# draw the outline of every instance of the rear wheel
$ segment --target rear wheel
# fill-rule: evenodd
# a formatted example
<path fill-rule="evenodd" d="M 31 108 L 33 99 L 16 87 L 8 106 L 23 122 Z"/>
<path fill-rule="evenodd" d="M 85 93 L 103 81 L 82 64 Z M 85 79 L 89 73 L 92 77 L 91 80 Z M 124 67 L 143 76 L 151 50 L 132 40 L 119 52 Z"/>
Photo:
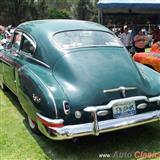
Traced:
<path fill-rule="evenodd" d="M 28 123 L 30 128 L 34 133 L 39 134 L 40 134 L 40 131 L 39 131 L 37 123 L 34 121 L 28 116 Z"/>

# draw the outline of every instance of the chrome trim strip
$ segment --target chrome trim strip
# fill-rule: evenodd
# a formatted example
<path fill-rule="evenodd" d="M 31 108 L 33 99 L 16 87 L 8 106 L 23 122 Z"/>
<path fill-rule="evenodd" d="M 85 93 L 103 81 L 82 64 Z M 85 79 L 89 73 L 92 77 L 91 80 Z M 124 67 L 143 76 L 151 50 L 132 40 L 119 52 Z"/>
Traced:
<path fill-rule="evenodd" d="M 156 121 L 160 121 L 160 110 L 156 110 L 158 111 L 154 111 L 136 115 L 128 117 L 116 119 L 107 120 L 98 122 L 98 133 L 103 133 L 118 130 L 122 129 L 136 126 L 144 124 L 149 123 Z M 76 137 L 84 136 L 89 135 L 95 135 L 93 131 L 93 123 L 87 123 L 83 124 L 73 125 L 68 125 L 60 128 L 52 127 L 50 127 L 50 128 L 54 134 L 50 135 L 49 134 L 47 135 L 49 138 L 58 140 L 69 139 Z"/>
<path fill-rule="evenodd" d="M 46 121 L 49 123 L 60 124 L 61 124 L 65 121 L 62 119 L 52 119 L 45 117 L 38 113 L 36 113 L 37 116 Z"/>
<path fill-rule="evenodd" d="M 32 39 L 34 38 L 30 38 L 27 34 L 23 32 L 22 35 L 30 41 L 36 51 L 36 47 L 37 45 L 35 40 Z"/>
<path fill-rule="evenodd" d="M 160 102 L 160 96 L 158 96 L 156 97 L 148 98 L 148 102 L 156 102 L 156 101 Z"/>
<path fill-rule="evenodd" d="M 25 56 L 30 59 L 31 59 L 36 62 L 40 64 L 49 69 L 50 69 L 50 66 L 43 62 L 33 57 L 29 56 L 25 54 L 23 55 Z"/>
<path fill-rule="evenodd" d="M 110 109 L 115 105 L 117 104 L 130 102 L 142 100 L 148 101 L 148 98 L 145 96 L 134 96 L 136 97 L 132 97 L 126 98 L 118 99 L 110 101 L 107 105 L 97 106 L 89 106 L 85 108 L 84 107 L 84 111 L 89 112 L 94 112 L 99 110 Z"/>

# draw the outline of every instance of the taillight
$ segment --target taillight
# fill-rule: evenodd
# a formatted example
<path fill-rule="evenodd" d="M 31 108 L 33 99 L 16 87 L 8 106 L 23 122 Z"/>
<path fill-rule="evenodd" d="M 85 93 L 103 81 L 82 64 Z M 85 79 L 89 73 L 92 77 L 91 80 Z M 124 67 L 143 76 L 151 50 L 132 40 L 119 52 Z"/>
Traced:
<path fill-rule="evenodd" d="M 41 115 L 38 113 L 37 114 L 37 119 L 44 125 L 49 128 L 50 127 L 55 127 L 59 128 L 64 126 L 63 122 L 65 121 L 62 119 L 50 119 Z"/>

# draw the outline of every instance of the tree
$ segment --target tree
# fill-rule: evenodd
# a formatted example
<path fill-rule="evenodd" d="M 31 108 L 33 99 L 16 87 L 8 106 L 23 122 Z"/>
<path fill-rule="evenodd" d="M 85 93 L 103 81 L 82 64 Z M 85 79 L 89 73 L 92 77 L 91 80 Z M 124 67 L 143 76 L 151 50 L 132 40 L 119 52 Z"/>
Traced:
<path fill-rule="evenodd" d="M 47 12 L 48 7 L 46 3 L 46 0 L 39 0 L 35 3 L 36 9 L 36 14 L 37 14 L 36 18 L 39 19 L 43 19 L 47 18 L 48 14 L 48 10 Z"/>
<path fill-rule="evenodd" d="M 70 17 L 68 13 L 64 10 L 52 9 L 48 9 L 48 18 L 51 19 L 69 19 Z"/>
<path fill-rule="evenodd" d="M 79 1 L 74 1 L 74 4 L 72 1 L 71 11 L 73 16 L 73 18 L 79 19 L 82 20 L 86 20 L 97 21 L 97 10 L 96 6 L 97 0 L 77 0 Z M 71 1 L 68 0 L 69 3 L 71 3 Z"/>
<path fill-rule="evenodd" d="M 35 19 L 45 19 L 50 18 L 54 19 L 59 18 L 72 18 L 86 20 L 96 21 L 97 19 L 97 9 L 95 3 L 96 5 L 97 0 L 4 0 L 0 0 L 0 24 L 5 25 L 13 24 L 17 25 L 22 22 Z"/>
<path fill-rule="evenodd" d="M 48 13 L 47 10 L 48 7 L 47 6 L 45 0 L 36 0 L 38 1 L 32 0 L 5 0 L 3 1 L 4 2 L 0 1 L 0 8 L 1 12 L 0 17 L 1 22 L 5 24 L 13 24 L 17 25 L 22 22 L 29 20 L 36 19 L 42 19 L 46 18 Z"/>

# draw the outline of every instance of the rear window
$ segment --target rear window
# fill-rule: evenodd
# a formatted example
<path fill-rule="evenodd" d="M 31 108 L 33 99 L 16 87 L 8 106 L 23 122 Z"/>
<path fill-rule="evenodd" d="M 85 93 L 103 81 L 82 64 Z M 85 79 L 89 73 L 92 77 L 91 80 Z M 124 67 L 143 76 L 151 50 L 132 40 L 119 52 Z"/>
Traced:
<path fill-rule="evenodd" d="M 63 49 L 77 48 L 82 47 L 99 46 L 122 46 L 122 45 L 119 39 L 110 33 L 101 31 L 85 31 L 79 30 L 77 31 L 66 31 L 58 33 L 53 36 L 54 41 L 58 47 L 59 47 Z"/>

